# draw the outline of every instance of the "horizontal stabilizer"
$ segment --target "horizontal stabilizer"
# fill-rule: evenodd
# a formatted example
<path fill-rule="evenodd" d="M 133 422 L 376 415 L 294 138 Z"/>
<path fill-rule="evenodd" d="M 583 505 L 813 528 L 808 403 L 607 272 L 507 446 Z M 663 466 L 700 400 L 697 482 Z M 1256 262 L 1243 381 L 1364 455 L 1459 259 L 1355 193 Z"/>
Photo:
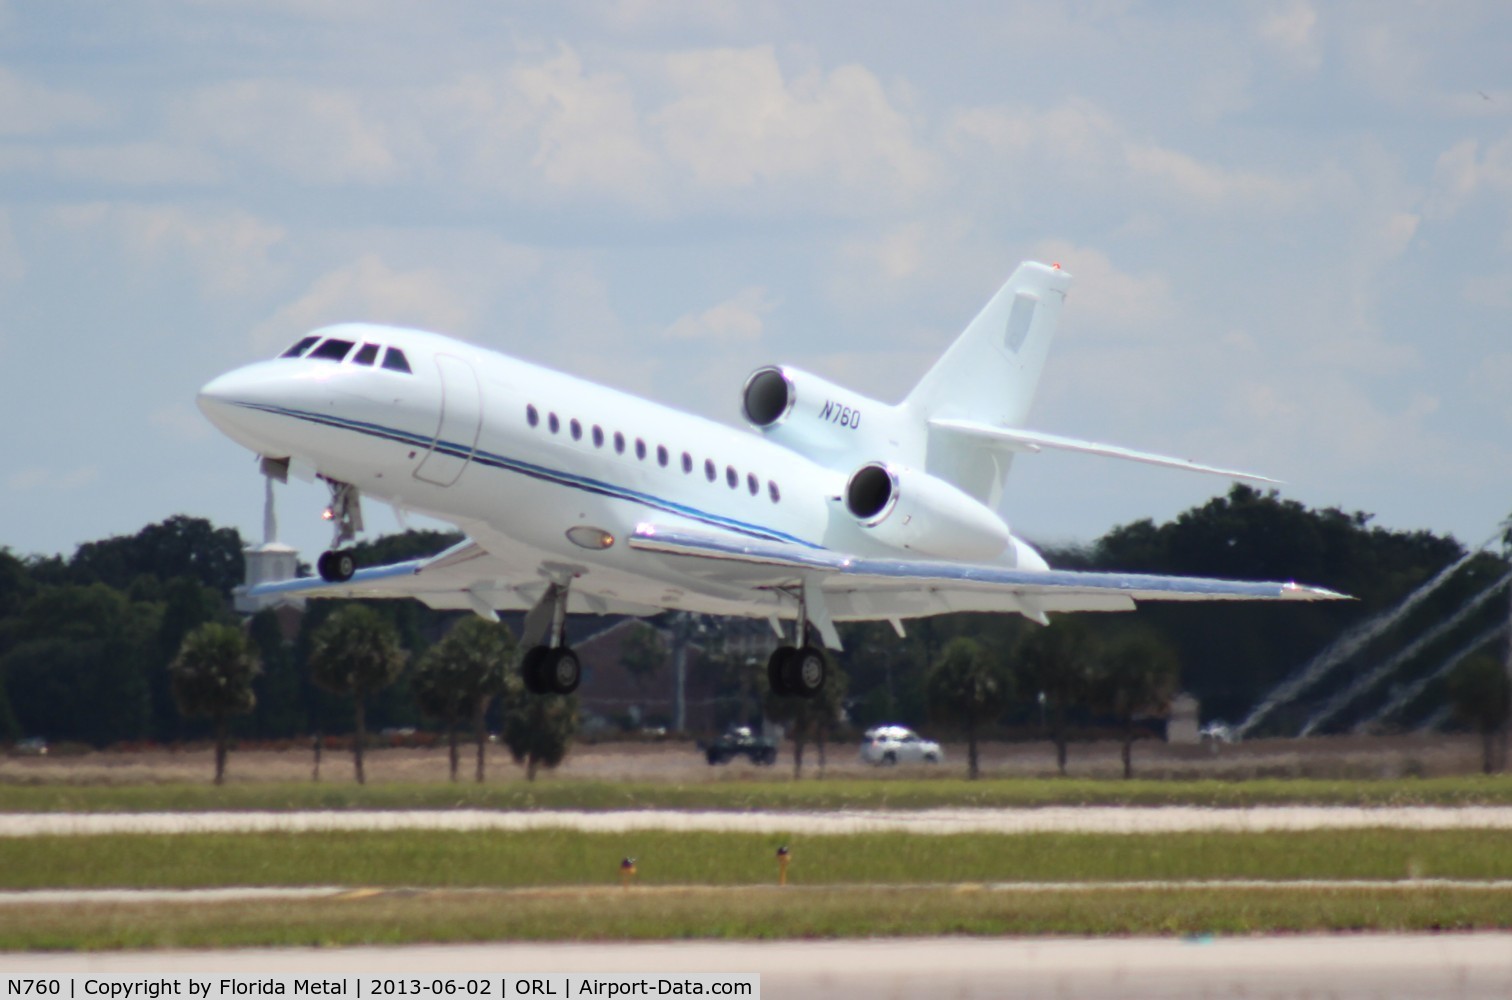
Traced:
<path fill-rule="evenodd" d="M 1189 460 L 1134 450 L 1114 445 L 1092 442 L 1034 431 L 990 426 L 965 420 L 933 419 L 928 422 L 931 429 L 968 439 L 974 444 L 1000 448 L 1009 451 L 1037 452 L 1046 449 L 1061 450 L 1129 460 L 1154 465 L 1265 483 L 1280 483 L 1276 479 L 1248 472 L 1203 464 Z"/>

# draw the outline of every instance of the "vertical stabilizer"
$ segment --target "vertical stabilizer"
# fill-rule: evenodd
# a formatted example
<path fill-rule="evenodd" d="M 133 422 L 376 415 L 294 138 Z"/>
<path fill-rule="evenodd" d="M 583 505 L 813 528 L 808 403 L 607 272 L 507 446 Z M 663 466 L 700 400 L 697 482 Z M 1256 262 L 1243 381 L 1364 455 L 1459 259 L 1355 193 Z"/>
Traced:
<path fill-rule="evenodd" d="M 1057 266 L 1026 262 L 1019 267 L 909 395 L 903 405 L 917 421 L 956 420 L 997 428 L 1021 428 L 1028 414 L 1072 277 Z M 998 506 L 1012 451 L 953 435 L 930 432 L 927 454 L 927 471 L 955 485 L 992 507 Z"/>

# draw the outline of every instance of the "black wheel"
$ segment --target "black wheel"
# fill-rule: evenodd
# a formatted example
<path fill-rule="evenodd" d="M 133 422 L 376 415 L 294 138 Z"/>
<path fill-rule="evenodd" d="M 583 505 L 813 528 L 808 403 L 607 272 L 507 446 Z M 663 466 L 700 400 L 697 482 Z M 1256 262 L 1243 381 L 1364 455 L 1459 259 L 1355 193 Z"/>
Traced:
<path fill-rule="evenodd" d="M 330 562 L 334 582 L 348 582 L 353 576 L 357 567 L 355 556 L 352 552 L 345 550 L 339 550 L 331 554 L 332 558 Z"/>
<path fill-rule="evenodd" d="M 334 554 L 332 551 L 325 551 L 318 557 L 316 566 L 318 574 L 322 579 L 328 582 L 334 581 L 334 571 L 332 565 Z"/>
<path fill-rule="evenodd" d="M 776 761 L 776 749 L 768 748 L 763 751 L 757 763 L 766 766 L 774 765 Z"/>
<path fill-rule="evenodd" d="M 895 766 L 897 763 L 897 758 L 895 752 L 889 751 L 884 754 L 881 760 L 881 764 L 885 766 Z"/>
<path fill-rule="evenodd" d="M 543 685 L 547 692 L 565 695 L 573 693 L 578 687 L 581 681 L 581 665 L 576 655 L 569 647 L 559 647 L 549 651 L 540 668 Z"/>
<path fill-rule="evenodd" d="M 823 687 L 827 672 L 827 666 L 822 652 L 814 646 L 806 646 L 801 649 L 793 651 L 787 659 L 783 672 L 783 678 L 788 693 L 801 697 L 810 698 L 815 697 Z"/>
<path fill-rule="evenodd" d="M 706 755 L 708 764 L 712 766 L 721 764 L 724 762 L 721 754 L 715 750 L 709 750 Z"/>
<path fill-rule="evenodd" d="M 768 669 L 768 678 L 771 689 L 774 694 L 780 696 L 786 696 L 791 693 L 788 687 L 786 677 L 787 669 L 786 664 L 796 651 L 792 646 L 780 646 L 769 656 Z"/>
<path fill-rule="evenodd" d="M 543 674 L 541 667 L 546 657 L 551 651 L 548 647 L 539 645 L 531 648 L 524 655 L 521 662 L 521 675 L 527 690 L 533 694 L 544 694 L 549 693 L 549 688 L 545 686 Z"/>

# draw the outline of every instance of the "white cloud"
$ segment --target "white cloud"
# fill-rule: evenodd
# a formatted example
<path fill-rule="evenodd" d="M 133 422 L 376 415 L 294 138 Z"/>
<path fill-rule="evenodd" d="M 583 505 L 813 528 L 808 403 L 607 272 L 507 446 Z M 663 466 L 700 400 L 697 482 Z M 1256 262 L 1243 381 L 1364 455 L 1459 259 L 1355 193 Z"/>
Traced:
<path fill-rule="evenodd" d="M 142 273 L 159 273 L 168 266 L 185 267 L 197 276 L 204 293 L 213 298 L 242 296 L 268 290 L 280 271 L 272 259 L 273 250 L 287 239 L 286 229 L 244 211 L 168 205 L 99 202 L 66 206 L 48 214 L 61 228 L 75 232 L 93 245 L 108 240 L 120 255 L 114 266 Z"/>
<path fill-rule="evenodd" d="M 1292 0 L 1271 8 L 1260 17 L 1257 26 L 1258 38 L 1293 71 L 1299 74 L 1312 74 L 1320 68 L 1322 61 L 1322 48 L 1318 13 L 1314 6 L 1305 0 Z"/>
<path fill-rule="evenodd" d="M 778 304 L 762 286 L 751 286 L 743 289 L 731 298 L 696 315 L 690 314 L 681 317 L 667 328 L 666 337 L 678 341 L 701 341 L 719 343 L 760 341 L 764 327 L 764 318 Z"/>
<path fill-rule="evenodd" d="M 93 465 L 85 465 L 66 470 L 42 466 L 33 466 L 20 469 L 7 477 L 6 484 L 10 491 L 20 493 L 37 491 L 54 492 L 72 492 L 94 484 L 99 479 L 99 469 Z"/>
<path fill-rule="evenodd" d="M 10 70 L 0 66 L 0 135 L 11 137 L 48 135 L 83 126 L 93 125 L 103 120 L 107 114 L 104 105 L 91 97 L 52 89 L 26 80 Z"/>
<path fill-rule="evenodd" d="M 747 49 L 721 49 L 679 53 L 665 58 L 664 73 L 678 96 L 648 118 L 673 162 L 704 190 L 726 190 L 801 181 L 857 204 L 894 203 L 929 186 L 937 170 L 934 160 L 915 140 L 911 123 L 892 103 L 878 78 L 863 66 L 848 63 L 827 73 L 814 69 L 788 78 L 770 46 Z"/>
<path fill-rule="evenodd" d="M 394 129 L 395 116 L 372 113 L 354 92 L 336 87 L 316 86 L 276 79 L 262 79 L 213 84 L 183 99 L 174 113 L 178 130 L 187 137 L 206 139 L 228 152 L 275 166 L 301 181 L 319 184 L 377 184 L 395 180 L 404 175 L 414 159 L 425 157 L 427 150 L 414 131 Z"/>
<path fill-rule="evenodd" d="M 1174 320 L 1177 313 L 1168 280 L 1159 273 L 1136 275 L 1123 271 L 1102 251 L 1061 240 L 1051 240 L 1035 245 L 1034 258 L 1046 263 L 1059 263 L 1073 275 L 1074 282 L 1068 296 L 1068 309 L 1074 309 L 1077 326 L 1088 330 L 1092 337 L 1099 340 L 1137 330 L 1144 341 L 1178 332 Z"/>
<path fill-rule="evenodd" d="M 151 425 L 165 432 L 167 436 L 177 441 L 190 442 L 204 441 L 213 437 L 210 426 L 201 413 L 192 405 L 186 402 L 181 402 L 162 407 L 152 412 L 148 418 Z"/>
<path fill-rule="evenodd" d="M 369 253 L 316 279 L 301 296 L 285 305 L 252 330 L 252 341 L 259 350 L 267 352 L 314 328 L 343 321 L 366 321 L 452 332 L 466 327 L 478 312 L 478 298 L 453 277 L 437 268 L 418 268 L 405 271 L 395 270 L 376 254 Z"/>
<path fill-rule="evenodd" d="M 216 159 L 201 150 L 155 141 L 136 141 L 126 143 L 60 147 L 49 152 L 52 167 L 59 175 L 80 180 L 102 182 L 109 185 L 206 185 L 220 178 L 221 171 Z"/>

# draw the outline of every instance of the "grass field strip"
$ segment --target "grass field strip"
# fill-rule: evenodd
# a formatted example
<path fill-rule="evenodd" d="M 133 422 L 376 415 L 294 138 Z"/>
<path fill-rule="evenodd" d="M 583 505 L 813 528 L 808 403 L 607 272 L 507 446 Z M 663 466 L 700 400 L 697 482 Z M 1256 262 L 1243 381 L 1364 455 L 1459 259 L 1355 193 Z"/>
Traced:
<path fill-rule="evenodd" d="M 1264 832 L 1365 829 L 1441 830 L 1512 830 L 1512 806 L 1433 807 L 1260 806 L 1247 808 L 1088 806 L 1011 809 L 931 809 L 911 811 L 803 812 L 636 810 L 581 811 L 405 810 L 272 811 L 172 813 L 0 813 L 0 837 L 417 830 L 476 831 L 516 831 L 558 829 L 611 833 L 650 830 L 826 835 L 890 832 L 925 834 L 993 833 L 1093 833 Z"/>
<path fill-rule="evenodd" d="M 484 895 L 533 898 L 602 896 L 612 899 L 623 899 L 626 892 L 638 897 L 737 894 L 756 892 L 804 893 L 877 892 L 1037 893 L 1042 894 L 1189 890 L 1223 892 L 1294 890 L 1326 892 L 1357 890 L 1415 892 L 1459 890 L 1512 894 L 1512 880 L 1425 879 L 1389 880 L 1329 879 L 1257 880 L 1251 879 L 948 883 L 790 886 L 711 886 L 681 885 L 637 886 L 631 889 L 598 885 L 507 888 L 348 887 L 326 886 L 275 888 L 249 887 L 167 890 L 100 889 L 0 891 L 0 907 L 42 905 L 181 904 L 332 899 L 364 899 L 381 897 Z"/>

